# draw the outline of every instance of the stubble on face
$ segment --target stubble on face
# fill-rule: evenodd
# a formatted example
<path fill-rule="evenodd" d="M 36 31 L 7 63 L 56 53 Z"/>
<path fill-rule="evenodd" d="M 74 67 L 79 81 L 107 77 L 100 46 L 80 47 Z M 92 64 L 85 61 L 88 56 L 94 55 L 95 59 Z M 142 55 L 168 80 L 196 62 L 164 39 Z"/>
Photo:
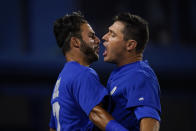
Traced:
<path fill-rule="evenodd" d="M 85 41 L 81 39 L 80 41 L 81 41 L 80 51 L 83 52 L 84 55 L 85 53 L 86 59 L 88 62 L 88 63 L 92 64 L 91 63 L 98 60 L 99 56 L 100 55 L 96 54 L 97 47 L 98 48 L 100 47 L 96 46 L 92 46 L 92 47 L 88 45 Z"/>
<path fill-rule="evenodd" d="M 85 56 L 86 61 L 90 64 L 93 62 L 98 60 L 99 56 L 99 42 L 100 42 L 98 37 L 95 34 L 91 26 L 87 23 L 81 26 L 81 31 L 82 29 L 80 41 L 81 43 L 80 50 Z"/>

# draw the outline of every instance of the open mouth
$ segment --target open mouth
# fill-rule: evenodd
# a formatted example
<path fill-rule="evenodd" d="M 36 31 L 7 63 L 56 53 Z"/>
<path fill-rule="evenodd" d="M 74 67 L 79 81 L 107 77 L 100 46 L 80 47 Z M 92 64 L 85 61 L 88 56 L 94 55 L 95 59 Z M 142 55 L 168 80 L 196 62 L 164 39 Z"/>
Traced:
<path fill-rule="evenodd" d="M 103 56 L 106 57 L 107 55 L 107 50 L 106 47 L 103 53 Z"/>
<path fill-rule="evenodd" d="M 96 48 L 96 53 L 99 53 L 99 47 Z"/>
<path fill-rule="evenodd" d="M 99 46 L 95 46 L 97 47 L 93 47 L 93 49 L 98 55 L 99 53 Z"/>
<path fill-rule="evenodd" d="M 106 42 L 103 43 L 104 47 L 105 47 L 105 49 L 102 55 L 105 57 L 107 56 L 107 49 L 105 45 L 104 44 Z"/>

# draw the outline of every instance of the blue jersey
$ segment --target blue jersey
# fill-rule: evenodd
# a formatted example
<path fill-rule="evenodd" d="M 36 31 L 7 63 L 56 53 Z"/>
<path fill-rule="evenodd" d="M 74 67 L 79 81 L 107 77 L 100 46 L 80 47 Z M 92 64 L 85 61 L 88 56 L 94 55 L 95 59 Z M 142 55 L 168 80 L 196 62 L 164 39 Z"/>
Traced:
<path fill-rule="evenodd" d="M 159 113 L 161 112 L 160 99 L 160 89 L 157 78 L 155 74 L 147 62 L 141 61 L 137 61 L 137 62 L 125 65 L 118 68 L 113 71 L 110 76 L 107 84 L 107 88 L 110 94 L 110 100 L 108 108 L 108 112 L 114 117 L 114 119 L 126 128 L 132 131 L 139 131 L 139 123 L 140 119 L 146 117 L 150 117 L 155 119 L 160 120 Z"/>
<path fill-rule="evenodd" d="M 51 102 L 52 108 L 52 112 L 50 124 L 50 127 L 55 129 L 58 131 L 88 131 L 89 129 L 89 124 L 90 122 L 88 117 L 90 112 L 96 105 L 100 103 L 107 94 L 107 92 L 106 88 L 101 85 L 97 74 L 94 70 L 88 67 L 83 66 L 76 62 L 69 62 L 67 63 L 66 63 L 62 71 L 59 76 L 54 89 Z"/>

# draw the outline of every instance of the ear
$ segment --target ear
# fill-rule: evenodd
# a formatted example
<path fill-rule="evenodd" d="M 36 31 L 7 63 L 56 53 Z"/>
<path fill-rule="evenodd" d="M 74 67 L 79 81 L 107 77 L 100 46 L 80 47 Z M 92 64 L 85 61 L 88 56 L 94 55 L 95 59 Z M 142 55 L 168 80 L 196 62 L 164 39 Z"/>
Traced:
<path fill-rule="evenodd" d="M 70 41 L 71 45 L 72 46 L 78 48 L 80 47 L 80 40 L 76 37 L 71 37 Z"/>
<path fill-rule="evenodd" d="M 138 43 L 134 40 L 128 40 L 126 46 L 127 51 L 130 51 L 136 48 L 137 44 Z"/>

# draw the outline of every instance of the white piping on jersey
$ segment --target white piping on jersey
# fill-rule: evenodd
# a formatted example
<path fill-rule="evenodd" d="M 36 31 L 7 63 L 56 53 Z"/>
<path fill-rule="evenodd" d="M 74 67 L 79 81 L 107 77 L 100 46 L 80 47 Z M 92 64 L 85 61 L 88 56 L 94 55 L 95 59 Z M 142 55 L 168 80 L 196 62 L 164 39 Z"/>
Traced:
<path fill-rule="evenodd" d="M 116 86 L 111 90 L 110 95 L 113 95 L 117 88 L 117 86 Z"/>

